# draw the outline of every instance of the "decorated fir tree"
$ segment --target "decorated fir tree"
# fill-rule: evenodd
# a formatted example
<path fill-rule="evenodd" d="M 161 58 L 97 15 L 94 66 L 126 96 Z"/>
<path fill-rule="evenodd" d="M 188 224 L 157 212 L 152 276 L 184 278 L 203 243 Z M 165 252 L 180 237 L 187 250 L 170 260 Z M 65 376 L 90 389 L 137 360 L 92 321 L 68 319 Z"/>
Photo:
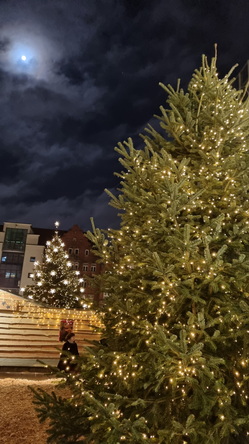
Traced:
<path fill-rule="evenodd" d="M 111 204 L 120 210 L 121 226 L 119 230 L 110 230 L 107 237 L 98 229 L 88 234 L 101 260 L 106 264 L 105 289 L 109 296 L 100 313 L 103 323 L 103 341 L 89 349 L 83 358 L 80 373 L 67 379 L 72 391 L 72 398 L 61 400 L 42 392 L 35 393 L 41 419 L 49 418 L 52 442 L 79 442 L 99 444 L 184 444 L 243 444 L 249 442 L 249 229 L 249 203 L 248 199 L 249 177 L 249 102 L 234 87 L 229 74 L 220 80 L 218 76 L 215 57 L 209 65 L 204 56 L 201 68 L 195 71 L 186 93 L 182 89 L 163 86 L 167 93 L 167 107 L 162 107 L 160 120 L 163 133 L 149 127 L 143 136 L 144 148 L 137 150 L 130 139 L 116 148 L 124 170 L 120 175 L 119 197 L 111 196 Z"/>
<path fill-rule="evenodd" d="M 34 283 L 33 285 L 28 285 L 24 290 L 23 295 L 43 304 L 53 307 L 62 308 L 82 308 L 83 300 L 83 294 L 84 290 L 83 285 L 83 278 L 79 277 L 79 271 L 75 271 L 72 269 L 72 265 L 64 248 L 64 244 L 58 234 L 56 230 L 54 236 L 51 241 L 47 241 L 43 263 L 35 262 L 34 267 L 33 279 Z"/>

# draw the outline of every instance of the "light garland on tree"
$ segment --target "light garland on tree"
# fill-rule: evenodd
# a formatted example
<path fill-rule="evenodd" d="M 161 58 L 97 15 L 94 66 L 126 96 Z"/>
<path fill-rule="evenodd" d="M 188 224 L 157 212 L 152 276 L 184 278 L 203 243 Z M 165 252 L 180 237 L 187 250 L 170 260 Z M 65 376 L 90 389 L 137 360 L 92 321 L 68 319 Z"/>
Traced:
<path fill-rule="evenodd" d="M 44 256 L 44 262 L 40 263 L 36 261 L 34 264 L 34 272 L 32 278 L 35 285 L 27 286 L 23 293 L 27 297 L 48 306 L 61 308 L 64 307 L 68 309 L 73 308 L 82 308 L 86 303 L 83 296 L 84 290 L 83 283 L 83 279 L 79 277 L 79 272 L 72 270 L 72 263 L 68 260 L 68 256 L 65 252 L 64 248 L 64 244 L 60 238 L 56 230 L 52 241 L 47 241 Z M 59 222 L 55 222 L 56 228 L 59 226 Z"/>
<path fill-rule="evenodd" d="M 96 345 L 82 365 L 81 374 L 68 377 L 72 393 L 71 403 L 76 409 L 71 418 L 82 418 L 82 429 L 95 444 L 124 442 L 180 444 L 194 442 L 210 442 L 220 444 L 221 439 L 247 443 L 249 427 L 249 331 L 248 327 L 249 307 L 248 299 L 249 239 L 248 217 L 249 163 L 248 151 L 249 141 L 249 100 L 243 101 L 241 94 L 234 89 L 228 75 L 223 80 L 218 78 L 215 58 L 209 66 L 204 57 L 201 69 L 195 71 L 186 93 L 179 87 L 163 86 L 168 95 L 168 109 L 161 107 L 160 123 L 167 137 L 150 127 L 143 138 L 145 146 L 136 150 L 131 139 L 116 148 L 124 171 L 117 174 L 120 179 L 119 196 L 114 196 L 110 191 L 111 204 L 121 212 L 121 226 L 119 230 L 108 230 L 107 237 L 93 225 L 93 233 L 87 234 L 104 264 L 109 264 L 102 278 L 104 287 L 109 295 L 101 313 L 105 343 Z M 64 426 L 58 418 L 53 432 Z M 68 436 L 75 438 L 73 428 Z"/>

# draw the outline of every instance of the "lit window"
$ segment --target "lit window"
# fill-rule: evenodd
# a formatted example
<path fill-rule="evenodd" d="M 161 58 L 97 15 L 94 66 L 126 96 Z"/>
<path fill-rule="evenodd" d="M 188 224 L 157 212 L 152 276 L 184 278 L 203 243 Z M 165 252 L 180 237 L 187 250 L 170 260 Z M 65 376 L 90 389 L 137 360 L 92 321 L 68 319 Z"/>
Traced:
<path fill-rule="evenodd" d="M 16 276 L 16 272 L 12 271 L 6 271 L 5 274 L 5 278 L 9 279 L 10 278 L 15 278 Z"/>
<path fill-rule="evenodd" d="M 7 256 L 2 256 L 2 257 L 1 261 L 4 262 L 6 262 L 7 258 Z"/>
<path fill-rule="evenodd" d="M 30 262 L 35 262 L 36 260 L 36 258 L 34 257 L 30 257 Z"/>

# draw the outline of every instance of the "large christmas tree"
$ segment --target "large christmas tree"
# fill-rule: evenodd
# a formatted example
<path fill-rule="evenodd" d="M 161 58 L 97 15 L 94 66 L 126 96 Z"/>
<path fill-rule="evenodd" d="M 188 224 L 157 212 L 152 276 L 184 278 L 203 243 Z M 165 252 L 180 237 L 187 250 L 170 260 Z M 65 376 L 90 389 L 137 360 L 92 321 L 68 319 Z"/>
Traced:
<path fill-rule="evenodd" d="M 243 98 L 243 93 L 234 88 L 229 74 L 220 80 L 218 76 L 215 57 L 209 64 L 204 56 L 201 68 L 195 71 L 186 93 L 181 88 L 164 87 L 168 95 L 166 108 L 161 106 L 161 133 L 149 127 L 143 136 L 144 148 L 137 150 L 130 139 L 116 148 L 124 170 L 120 175 L 119 197 L 111 196 L 111 204 L 120 210 L 121 230 L 110 230 L 107 238 L 99 229 L 88 235 L 101 259 L 106 265 L 105 290 L 110 295 L 102 308 L 103 340 L 88 350 L 82 360 L 79 376 L 67 377 L 73 398 L 61 400 L 42 392 L 35 394 L 41 419 L 49 418 L 52 442 L 79 442 L 99 444 L 160 444 L 225 444 L 249 442 L 249 278 L 249 203 L 248 199 L 249 177 L 249 102 Z"/>
<path fill-rule="evenodd" d="M 64 244 L 58 234 L 56 230 L 54 236 L 51 241 L 47 241 L 43 263 L 35 262 L 34 267 L 33 280 L 33 284 L 26 287 L 23 293 L 23 295 L 48 306 L 60 308 L 82 308 L 83 301 L 83 294 L 84 290 L 83 285 L 83 278 L 79 277 L 79 271 L 74 271 L 72 268 L 72 264 L 69 260 L 69 257 L 64 248 Z"/>

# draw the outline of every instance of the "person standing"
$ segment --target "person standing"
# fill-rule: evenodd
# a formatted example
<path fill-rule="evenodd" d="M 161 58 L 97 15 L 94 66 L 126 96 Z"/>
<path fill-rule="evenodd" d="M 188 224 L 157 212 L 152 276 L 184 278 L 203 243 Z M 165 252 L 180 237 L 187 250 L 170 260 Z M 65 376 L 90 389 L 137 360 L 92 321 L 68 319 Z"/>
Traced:
<path fill-rule="evenodd" d="M 58 363 L 57 368 L 62 371 L 63 370 L 66 372 L 74 371 L 77 365 L 78 364 L 74 362 L 76 356 L 79 356 L 78 347 L 76 342 L 75 341 L 75 334 L 72 332 L 66 336 L 64 346 L 63 344 L 61 355 L 60 354 L 60 359 Z"/>

